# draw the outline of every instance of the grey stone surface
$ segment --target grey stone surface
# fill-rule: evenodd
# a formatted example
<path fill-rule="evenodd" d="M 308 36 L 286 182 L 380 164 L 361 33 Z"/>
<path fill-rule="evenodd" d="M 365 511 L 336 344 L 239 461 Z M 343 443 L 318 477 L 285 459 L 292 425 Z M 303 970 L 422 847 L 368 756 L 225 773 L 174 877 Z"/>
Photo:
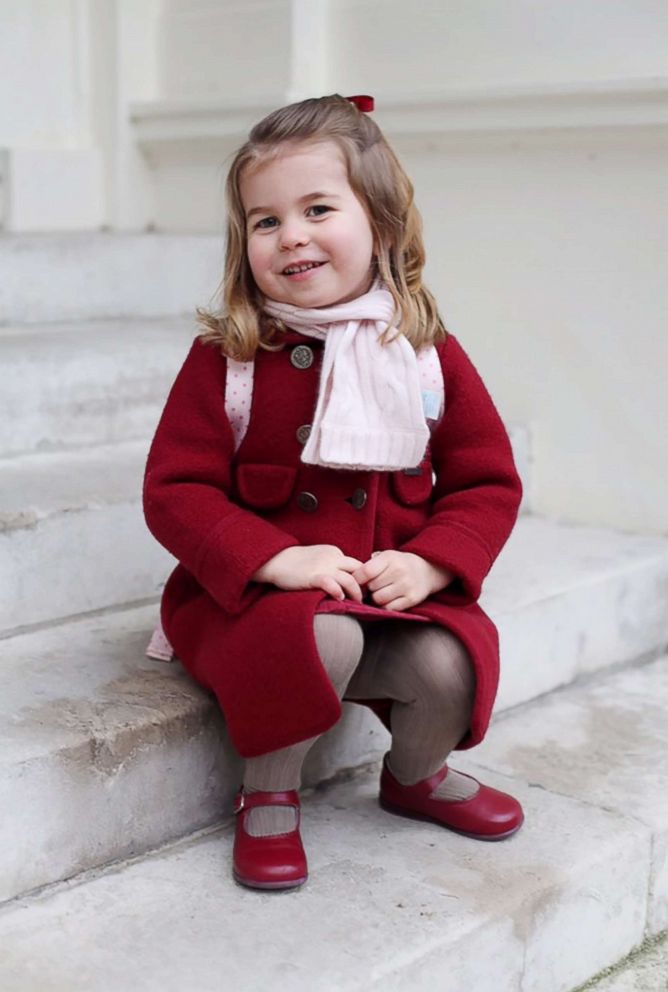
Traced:
<path fill-rule="evenodd" d="M 229 809 L 230 794 L 240 777 L 239 765 L 227 740 L 221 715 L 211 698 L 187 677 L 178 665 L 165 665 L 142 657 L 153 607 L 89 619 L 0 642 L 0 810 L 0 900 L 99 864 L 126 857 L 220 819 Z"/>
<path fill-rule="evenodd" d="M 102 445 L 90 448 L 43 453 L 33 453 L 0 461 L 3 483 L 0 525 L 3 531 L 9 533 L 25 527 L 34 527 L 42 521 L 90 509 L 101 509 L 119 504 L 136 505 L 141 491 L 142 475 L 150 443 L 143 438 L 118 444 Z"/>
<path fill-rule="evenodd" d="M 196 330 L 194 315 L 190 317 L 165 317 L 149 320 L 123 318 L 0 328 L 0 365 L 3 370 L 3 387 L 0 393 L 0 457 L 13 456 L 26 452 L 56 450 L 149 437 L 155 428 L 170 385 L 183 361 Z"/>
<path fill-rule="evenodd" d="M 624 963 L 612 973 L 588 984 L 581 992 L 610 992 L 665 992 L 668 988 L 668 933 L 657 941 L 633 955 L 629 961 Z"/>
<path fill-rule="evenodd" d="M 626 662 L 668 645 L 668 544 L 667 539 L 624 534 L 589 527 L 568 525 L 530 516 L 520 520 L 484 585 L 481 604 L 498 624 L 501 642 L 502 664 L 497 709 L 504 709 L 573 681 L 577 677 L 617 663 Z"/>
<path fill-rule="evenodd" d="M 650 935 L 668 928 L 668 719 L 668 655 L 651 664 L 611 676 L 587 686 L 572 687 L 499 717 L 485 741 L 475 750 L 470 760 L 478 767 L 489 768 L 546 789 L 634 818 L 648 827 L 653 837 L 652 869 L 647 924 Z"/>
<path fill-rule="evenodd" d="M 171 556 L 149 535 L 140 506 L 141 484 L 148 446 L 144 440 L 92 449 L 33 455 L 7 460 L 0 465 L 3 482 L 0 517 L 0 631 L 6 631 L 157 596 L 172 565 Z"/>
<path fill-rule="evenodd" d="M 378 808 L 376 772 L 317 792 L 305 802 L 303 832 L 312 874 L 305 888 L 291 893 L 257 893 L 236 887 L 230 877 L 231 828 L 193 840 L 75 885 L 9 904 L 0 914 L 0 985 L 4 992 L 103 992 L 237 989 L 246 992 L 277 987 L 295 992 L 343 992 L 374 989 L 497 992 L 566 992 L 632 949 L 642 939 L 649 865 L 649 833 L 642 823 L 491 774 L 489 784 L 514 788 L 526 807 L 527 823 L 518 835 L 500 844 L 483 844 L 437 827 L 389 816 Z"/>

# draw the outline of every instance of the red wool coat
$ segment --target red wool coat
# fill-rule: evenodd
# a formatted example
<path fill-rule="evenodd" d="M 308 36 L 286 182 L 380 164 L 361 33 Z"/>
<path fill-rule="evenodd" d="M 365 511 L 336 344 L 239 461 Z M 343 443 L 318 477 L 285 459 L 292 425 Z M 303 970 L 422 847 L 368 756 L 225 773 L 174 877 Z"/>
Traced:
<path fill-rule="evenodd" d="M 470 730 L 459 746 L 468 748 L 482 740 L 489 721 L 498 683 L 498 641 L 495 626 L 476 603 L 484 577 L 507 539 L 516 518 L 521 492 L 506 431 L 476 370 L 452 334 L 438 348 L 446 390 L 446 412 L 434 432 L 420 473 L 338 470 L 302 464 L 298 428 L 311 423 L 324 344 L 289 330 L 282 335 L 282 351 L 256 353 L 251 423 L 236 455 L 224 401 L 227 364 L 216 347 L 195 341 L 169 395 L 149 453 L 144 484 L 144 511 L 151 533 L 179 560 L 164 589 L 161 611 L 163 626 L 177 654 L 193 677 L 216 694 L 225 715 L 231 739 L 241 754 L 249 758 L 315 736 L 336 724 L 342 709 L 318 656 L 313 630 L 314 614 L 333 602 L 320 590 L 286 591 L 250 580 L 259 567 L 280 551 L 293 545 L 335 544 L 346 554 L 365 562 L 375 550 L 395 549 L 412 552 L 457 574 L 454 584 L 405 613 L 448 627 L 465 644 L 475 667 L 477 688 Z M 290 360 L 296 346 L 306 345 L 314 359 L 308 368 Z M 366 606 L 367 615 L 387 616 L 387 612 Z"/>

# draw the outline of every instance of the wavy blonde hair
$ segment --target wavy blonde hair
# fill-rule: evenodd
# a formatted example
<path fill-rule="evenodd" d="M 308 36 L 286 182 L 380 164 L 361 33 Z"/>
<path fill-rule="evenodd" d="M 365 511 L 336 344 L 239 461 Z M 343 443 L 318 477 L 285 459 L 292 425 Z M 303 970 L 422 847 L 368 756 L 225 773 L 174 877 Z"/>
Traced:
<path fill-rule="evenodd" d="M 374 237 L 376 274 L 391 293 L 396 308 L 393 323 L 417 350 L 443 339 L 446 333 L 433 296 L 421 281 L 425 259 L 421 218 L 415 205 L 413 185 L 375 122 L 340 94 L 304 100 L 276 110 L 255 125 L 234 158 L 226 181 L 227 235 L 224 274 L 217 294 L 222 304 L 219 313 L 197 308 L 202 340 L 218 344 L 225 355 L 243 361 L 252 360 L 258 348 L 274 350 L 273 337 L 283 327 L 262 313 L 263 298 L 253 278 L 246 252 L 246 220 L 240 192 L 240 180 L 245 170 L 257 167 L 277 153 L 283 143 L 335 141 L 345 158 L 349 184 L 365 209 Z M 381 341 L 390 340 L 388 327 Z"/>

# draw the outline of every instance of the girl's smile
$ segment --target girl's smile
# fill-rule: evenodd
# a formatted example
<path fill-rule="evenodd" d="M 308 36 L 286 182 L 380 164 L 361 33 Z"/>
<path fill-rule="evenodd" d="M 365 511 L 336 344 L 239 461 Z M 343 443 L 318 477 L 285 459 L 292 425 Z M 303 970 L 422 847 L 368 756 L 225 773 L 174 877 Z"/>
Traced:
<path fill-rule="evenodd" d="M 345 160 L 336 142 L 317 142 L 288 143 L 276 156 L 243 174 L 240 185 L 247 226 L 247 254 L 253 277 L 260 291 L 268 298 L 301 307 L 325 307 L 353 299 L 367 292 L 373 280 L 373 234 L 365 209 L 348 183 Z"/>
<path fill-rule="evenodd" d="M 307 279 L 319 268 L 328 263 L 325 262 L 315 262 L 310 261 L 306 262 L 296 262 L 287 267 L 283 270 L 283 274 L 292 281 L 303 281 Z"/>

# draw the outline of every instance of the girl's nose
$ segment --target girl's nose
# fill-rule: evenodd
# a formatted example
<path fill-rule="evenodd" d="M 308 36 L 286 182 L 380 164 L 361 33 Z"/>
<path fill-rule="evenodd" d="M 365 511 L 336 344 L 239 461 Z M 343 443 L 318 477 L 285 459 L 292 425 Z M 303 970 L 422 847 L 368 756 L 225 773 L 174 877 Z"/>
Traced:
<path fill-rule="evenodd" d="M 308 243 L 309 239 L 307 231 L 303 225 L 294 223 L 288 224 L 284 223 L 281 230 L 281 236 L 280 243 L 282 249 L 290 250 Z"/>

